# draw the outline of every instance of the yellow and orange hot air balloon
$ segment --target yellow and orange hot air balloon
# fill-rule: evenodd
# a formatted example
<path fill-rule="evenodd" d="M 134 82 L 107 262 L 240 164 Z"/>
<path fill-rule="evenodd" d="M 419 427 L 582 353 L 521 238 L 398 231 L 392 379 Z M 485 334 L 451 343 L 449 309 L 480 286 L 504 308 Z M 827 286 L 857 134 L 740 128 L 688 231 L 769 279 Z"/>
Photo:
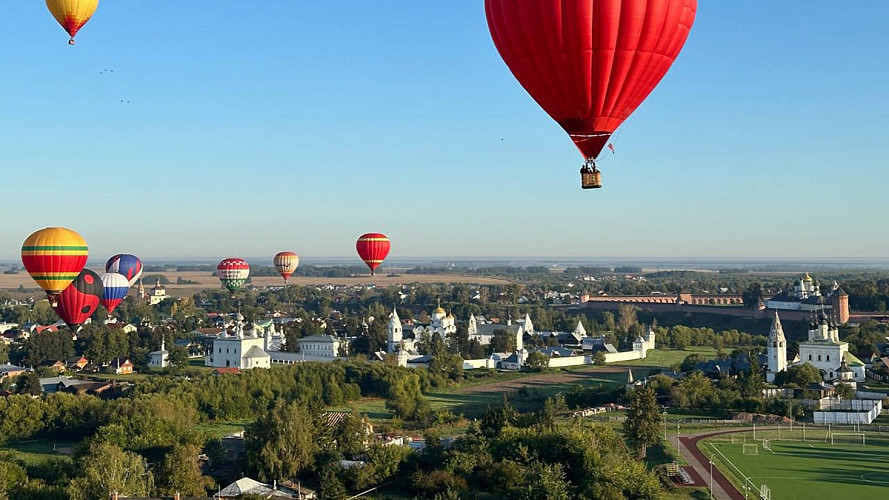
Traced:
<path fill-rule="evenodd" d="M 284 251 L 275 255 L 273 262 L 276 269 L 284 279 L 286 285 L 289 278 L 296 270 L 299 264 L 299 258 L 297 254 L 291 251 Z"/>
<path fill-rule="evenodd" d="M 69 44 L 74 46 L 76 33 L 87 23 L 95 12 L 98 6 L 99 0 L 46 0 L 47 7 L 54 17 L 70 36 Z"/>
<path fill-rule="evenodd" d="M 58 227 L 51 227 L 37 231 L 29 236 L 23 244 L 21 254 L 23 265 L 37 284 L 45 291 L 52 305 L 55 306 L 59 295 L 75 280 L 86 264 L 88 256 L 88 248 L 84 239 L 77 233 L 69 229 Z"/>

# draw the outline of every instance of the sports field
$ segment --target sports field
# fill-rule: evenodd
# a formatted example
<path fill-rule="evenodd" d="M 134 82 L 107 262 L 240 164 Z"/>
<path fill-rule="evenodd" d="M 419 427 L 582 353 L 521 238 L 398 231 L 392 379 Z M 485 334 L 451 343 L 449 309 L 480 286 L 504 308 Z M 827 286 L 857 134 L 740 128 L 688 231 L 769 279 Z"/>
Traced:
<path fill-rule="evenodd" d="M 725 435 L 701 441 L 698 446 L 743 494 L 745 483 L 752 490 L 758 490 L 765 484 L 775 500 L 794 499 L 885 498 L 889 493 L 889 435 L 866 430 L 866 445 L 862 445 L 860 436 L 835 436 L 836 445 L 826 441 L 826 429 L 808 429 L 805 442 L 799 429 L 790 434 L 785 431 L 780 441 L 775 431 L 758 432 L 754 441 L 752 433 L 735 434 L 733 438 Z M 760 498 L 759 491 L 749 491 L 749 498 Z M 767 438 L 770 451 L 763 447 L 762 438 Z M 755 444 L 756 454 L 750 454 Z M 746 442 L 748 455 L 744 450 Z"/>

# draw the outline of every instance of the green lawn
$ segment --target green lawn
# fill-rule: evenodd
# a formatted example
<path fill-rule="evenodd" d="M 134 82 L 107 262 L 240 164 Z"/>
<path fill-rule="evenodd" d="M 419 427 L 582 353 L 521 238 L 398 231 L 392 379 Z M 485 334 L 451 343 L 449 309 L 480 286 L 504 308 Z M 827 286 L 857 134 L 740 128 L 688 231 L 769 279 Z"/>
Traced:
<path fill-rule="evenodd" d="M 55 458 L 62 458 L 67 459 L 75 443 L 62 440 L 33 439 L 14 442 L 8 444 L 0 448 L 0 451 L 8 451 L 12 452 L 13 456 L 28 465 L 38 465 Z"/>
<path fill-rule="evenodd" d="M 758 455 L 745 455 L 738 434 L 735 438 L 737 443 L 730 443 L 726 437 L 700 442 L 699 447 L 707 456 L 712 456 L 715 464 L 736 486 L 741 487 L 745 482 L 741 475 L 749 478 L 749 484 L 758 489 L 763 483 L 771 489 L 772 499 L 857 498 L 881 498 L 889 494 L 889 436 L 868 432 L 868 445 L 847 443 L 834 445 L 824 442 L 823 438 L 805 441 L 778 441 L 771 437 L 770 442 L 771 452 L 763 449 L 760 441 L 753 441 L 750 434 L 746 434 L 747 443 L 758 443 Z M 757 438 L 775 436 L 757 431 Z"/>
<path fill-rule="evenodd" d="M 433 410 L 449 410 L 456 414 L 462 414 L 469 418 L 480 417 L 489 406 L 499 406 L 503 400 L 503 391 L 484 392 L 469 390 L 503 382 L 514 381 L 519 385 L 523 378 L 530 378 L 542 375 L 558 375 L 571 369 L 559 370 L 542 373 L 521 373 L 505 374 L 482 382 L 466 384 L 425 394 Z M 513 385 L 509 391 L 510 403 L 520 411 L 537 410 L 546 398 L 561 392 L 569 391 L 572 385 L 593 386 L 603 384 L 622 385 L 627 377 L 625 373 L 608 372 L 595 374 L 581 379 L 568 382 L 550 382 L 538 380 L 529 380 L 525 391 L 517 391 Z M 390 419 L 392 415 L 385 407 L 385 400 L 376 398 L 363 398 L 358 401 L 330 410 L 347 411 L 353 408 L 359 412 L 365 414 L 372 420 L 379 421 Z M 581 367 L 585 370 L 573 370 L 586 372 L 598 369 L 593 367 Z M 639 376 L 645 375 L 641 371 Z"/>
<path fill-rule="evenodd" d="M 215 438 L 221 438 L 225 436 L 241 432 L 252 421 L 248 420 L 241 420 L 243 421 L 221 422 L 213 422 L 203 423 L 196 426 L 197 430 L 203 431 L 209 436 Z"/>
<path fill-rule="evenodd" d="M 614 366 L 637 366 L 663 368 L 668 368 L 671 366 L 681 364 L 686 357 L 691 354 L 700 354 L 709 359 L 716 358 L 716 348 L 705 346 L 694 346 L 683 350 L 675 349 L 661 349 L 649 350 L 645 359 L 634 360 L 630 361 L 615 363 Z"/>

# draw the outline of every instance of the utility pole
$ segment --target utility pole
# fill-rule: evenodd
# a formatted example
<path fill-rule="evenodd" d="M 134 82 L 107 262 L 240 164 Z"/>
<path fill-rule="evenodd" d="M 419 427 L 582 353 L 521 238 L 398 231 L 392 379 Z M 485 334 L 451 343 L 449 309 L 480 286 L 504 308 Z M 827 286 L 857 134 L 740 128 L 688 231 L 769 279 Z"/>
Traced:
<path fill-rule="evenodd" d="M 710 461 L 709 459 L 710 471 L 710 498 L 712 499 L 714 495 L 713 490 L 713 463 L 712 458 Z"/>

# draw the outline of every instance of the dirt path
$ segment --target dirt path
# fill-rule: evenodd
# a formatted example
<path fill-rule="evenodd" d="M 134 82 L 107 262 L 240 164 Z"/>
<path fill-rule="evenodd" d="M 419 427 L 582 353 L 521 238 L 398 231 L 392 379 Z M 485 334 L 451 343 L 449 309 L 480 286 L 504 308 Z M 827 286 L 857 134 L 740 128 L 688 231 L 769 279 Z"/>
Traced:
<path fill-rule="evenodd" d="M 560 373 L 535 375 L 506 381 L 467 387 L 457 392 L 464 394 L 495 393 L 510 393 L 515 392 L 524 387 L 544 387 L 556 384 L 568 384 L 583 381 L 592 378 L 602 378 L 602 374 L 625 373 L 627 368 L 611 367 L 603 367 L 593 370 L 579 370 Z"/>

